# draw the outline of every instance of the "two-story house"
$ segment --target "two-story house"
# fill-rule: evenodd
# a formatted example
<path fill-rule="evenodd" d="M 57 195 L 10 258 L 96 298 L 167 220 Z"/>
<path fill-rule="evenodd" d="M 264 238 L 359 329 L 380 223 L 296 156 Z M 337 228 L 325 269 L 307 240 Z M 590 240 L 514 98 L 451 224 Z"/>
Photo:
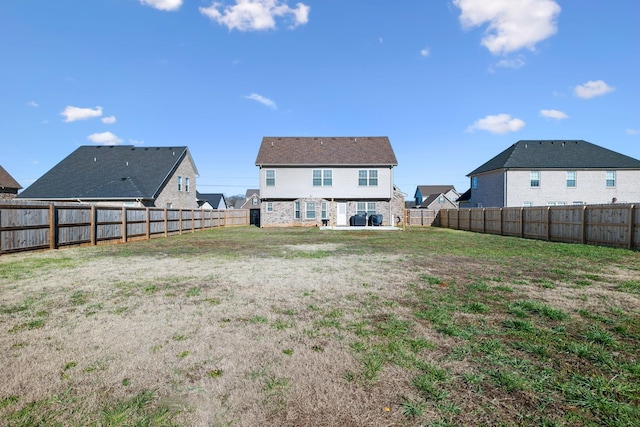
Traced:
<path fill-rule="evenodd" d="M 373 214 L 382 215 L 382 223 L 394 225 L 397 218 L 402 218 L 405 196 L 394 187 L 393 169 L 398 163 L 388 137 L 264 137 L 255 162 L 259 169 L 261 208 L 261 226 L 312 226 L 324 224 L 335 226 L 348 226 L 350 217 L 357 214 L 369 216 Z"/>
<path fill-rule="evenodd" d="M 460 198 L 460 203 L 466 207 L 500 207 L 572 205 L 640 202 L 640 161 L 630 157 L 582 140 L 521 140 L 511 146 L 468 174 L 471 182 L 471 189 Z"/>
<path fill-rule="evenodd" d="M 437 211 L 441 209 L 455 209 L 458 207 L 457 200 L 460 196 L 453 185 L 418 185 L 414 194 L 414 208 L 427 209 Z"/>
<path fill-rule="evenodd" d="M 139 147 L 123 146 L 82 146 L 78 148 L 18 195 L 17 199 L 52 202 L 76 202 L 100 205 L 197 209 L 196 184 L 197 170 L 187 147 Z"/>

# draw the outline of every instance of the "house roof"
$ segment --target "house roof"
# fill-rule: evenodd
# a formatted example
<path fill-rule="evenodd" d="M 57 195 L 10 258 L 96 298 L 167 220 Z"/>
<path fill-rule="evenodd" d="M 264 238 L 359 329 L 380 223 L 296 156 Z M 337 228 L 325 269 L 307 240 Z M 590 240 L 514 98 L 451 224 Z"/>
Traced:
<path fill-rule="evenodd" d="M 466 202 L 470 200 L 471 198 L 471 188 L 470 188 L 464 192 L 456 201 L 459 202 Z"/>
<path fill-rule="evenodd" d="M 154 199 L 165 186 L 166 182 L 185 157 L 191 158 L 187 147 L 149 147 L 119 146 L 81 146 L 60 162 L 20 194 L 17 198 L 54 200 L 64 199 Z"/>
<path fill-rule="evenodd" d="M 640 161 L 630 157 L 599 146 L 583 140 L 520 140 L 467 175 L 470 176 L 498 169 L 596 169 L 600 168 L 631 169 L 640 169 Z"/>
<path fill-rule="evenodd" d="M 397 166 L 397 160 L 388 137 L 384 136 L 377 137 L 264 137 L 262 141 L 256 161 L 256 166 L 273 165 L 309 166 L 316 165 L 382 165 Z"/>
<path fill-rule="evenodd" d="M 22 189 L 22 186 L 0 165 L 0 189 L 11 189 L 13 190 Z"/>
<path fill-rule="evenodd" d="M 219 206 L 222 199 L 223 201 L 224 197 L 225 196 L 221 193 L 202 193 L 196 192 L 196 199 L 197 197 L 198 201 L 207 202 L 212 206 L 215 207 Z M 226 202 L 225 200 L 225 204 L 226 206 Z"/>
<path fill-rule="evenodd" d="M 419 190 L 421 194 L 424 198 L 425 197 L 431 194 L 439 195 L 441 193 L 446 193 L 451 190 L 457 193 L 453 185 L 420 185 L 416 187 L 418 192 Z"/>

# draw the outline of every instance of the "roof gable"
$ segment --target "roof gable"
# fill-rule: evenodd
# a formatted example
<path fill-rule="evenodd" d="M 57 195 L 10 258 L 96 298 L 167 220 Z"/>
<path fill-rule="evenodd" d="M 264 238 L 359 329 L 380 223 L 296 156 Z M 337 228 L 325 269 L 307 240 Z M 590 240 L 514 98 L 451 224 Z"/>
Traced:
<path fill-rule="evenodd" d="M 599 146 L 583 140 L 520 140 L 467 175 L 470 176 L 498 169 L 588 169 L 592 168 L 633 169 L 640 169 L 640 161 L 630 157 Z"/>
<path fill-rule="evenodd" d="M 392 148 L 388 137 L 264 137 L 262 141 L 256 161 L 256 165 L 260 166 L 267 165 L 289 165 L 293 166 L 308 165 L 380 165 L 397 166 L 397 160 Z"/>
<path fill-rule="evenodd" d="M 0 165 L 0 189 L 10 189 L 15 190 L 22 189 L 22 186 Z"/>
<path fill-rule="evenodd" d="M 20 194 L 18 198 L 72 199 L 154 199 L 183 159 L 187 158 L 193 163 L 186 147 L 151 147 L 117 146 L 81 146 L 60 162 Z"/>

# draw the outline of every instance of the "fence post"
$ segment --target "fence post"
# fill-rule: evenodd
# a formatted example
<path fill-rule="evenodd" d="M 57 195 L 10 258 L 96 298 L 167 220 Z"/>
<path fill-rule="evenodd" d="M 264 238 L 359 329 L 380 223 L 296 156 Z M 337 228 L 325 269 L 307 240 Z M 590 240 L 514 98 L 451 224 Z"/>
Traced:
<path fill-rule="evenodd" d="M 96 245 L 97 241 L 97 228 L 96 213 L 96 209 L 95 205 L 92 205 L 90 209 L 90 235 L 91 245 Z"/>
<path fill-rule="evenodd" d="M 57 225 L 56 210 L 54 205 L 50 203 L 49 208 L 49 225 L 50 249 L 56 249 L 56 239 L 57 241 L 56 233 Z"/>
<path fill-rule="evenodd" d="M 634 210 L 635 206 L 633 203 L 630 207 L 629 212 L 630 215 L 629 220 L 629 238 L 628 247 L 629 249 L 633 249 L 634 237 Z"/>
<path fill-rule="evenodd" d="M 182 220 L 183 211 L 182 209 L 178 209 L 179 215 L 179 235 L 183 234 L 182 233 L 182 229 L 183 227 Z"/>
<path fill-rule="evenodd" d="M 151 214 L 150 208 L 147 207 L 146 210 L 146 239 L 149 240 L 151 235 L 150 228 L 151 224 L 150 217 L 150 212 Z"/>
<path fill-rule="evenodd" d="M 588 206 L 586 204 L 583 208 L 582 217 L 581 238 L 581 242 L 582 244 L 586 244 L 587 238 L 586 239 L 587 221 L 587 210 Z"/>
<path fill-rule="evenodd" d="M 550 241 L 551 231 L 550 233 L 551 222 L 550 217 L 550 213 L 551 207 L 547 207 L 546 212 L 547 231 L 546 236 L 546 240 L 549 241 Z"/>
<path fill-rule="evenodd" d="M 123 243 L 127 243 L 127 212 L 126 207 L 122 207 L 122 239 Z"/>
<path fill-rule="evenodd" d="M 520 237 L 523 238 L 524 236 L 524 209 L 522 206 L 520 209 Z"/>
<path fill-rule="evenodd" d="M 195 232 L 195 210 L 192 209 L 191 212 L 191 231 L 192 233 Z"/>
<path fill-rule="evenodd" d="M 482 208 L 482 219 L 481 217 L 482 225 L 482 233 L 486 233 L 486 209 L 484 208 Z"/>
<path fill-rule="evenodd" d="M 168 235 L 168 210 L 166 207 L 164 210 L 164 234 L 166 238 Z"/>

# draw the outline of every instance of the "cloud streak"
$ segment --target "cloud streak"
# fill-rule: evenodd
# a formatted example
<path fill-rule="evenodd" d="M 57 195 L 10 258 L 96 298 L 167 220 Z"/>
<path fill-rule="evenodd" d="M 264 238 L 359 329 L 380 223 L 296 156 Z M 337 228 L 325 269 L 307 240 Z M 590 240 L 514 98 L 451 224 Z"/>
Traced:
<path fill-rule="evenodd" d="M 504 134 L 510 132 L 514 132 L 518 131 L 524 127 L 526 123 L 522 120 L 517 118 L 513 118 L 508 114 L 499 114 L 497 115 L 489 115 L 484 118 L 476 120 L 474 123 L 467 128 L 467 132 L 473 132 L 476 130 L 482 130 L 497 134 Z"/>
<path fill-rule="evenodd" d="M 101 133 L 94 133 L 88 136 L 87 139 L 96 144 L 103 145 L 116 145 L 120 144 L 124 141 L 111 132 L 103 132 Z"/>
<path fill-rule="evenodd" d="M 156 9 L 164 11 L 174 11 L 178 10 L 181 6 L 184 0 L 139 0 L 142 5 L 149 6 Z"/>
<path fill-rule="evenodd" d="M 568 119 L 569 116 L 565 113 L 561 111 L 552 109 L 546 110 L 547 109 L 543 110 L 540 110 L 540 115 L 543 117 L 558 120 Z"/>
<path fill-rule="evenodd" d="M 301 3 L 297 3 L 295 8 L 291 8 L 283 0 L 235 0 L 235 5 L 225 6 L 215 0 L 209 7 L 199 7 L 199 11 L 205 16 L 221 25 L 226 26 L 229 30 L 248 31 L 260 31 L 276 29 L 276 18 L 288 20 L 290 23 L 289 28 L 294 28 L 307 23 L 309 18 L 310 6 Z"/>
<path fill-rule="evenodd" d="M 247 99 L 253 100 L 262 104 L 276 111 L 277 107 L 277 106 L 275 102 L 258 94 L 254 93 L 244 97 Z"/>
<path fill-rule="evenodd" d="M 574 94 L 579 98 L 588 99 L 595 97 L 604 95 L 611 92 L 615 90 L 615 88 L 610 86 L 605 82 L 601 80 L 595 81 L 589 81 L 581 85 L 576 86 L 574 90 Z"/>

